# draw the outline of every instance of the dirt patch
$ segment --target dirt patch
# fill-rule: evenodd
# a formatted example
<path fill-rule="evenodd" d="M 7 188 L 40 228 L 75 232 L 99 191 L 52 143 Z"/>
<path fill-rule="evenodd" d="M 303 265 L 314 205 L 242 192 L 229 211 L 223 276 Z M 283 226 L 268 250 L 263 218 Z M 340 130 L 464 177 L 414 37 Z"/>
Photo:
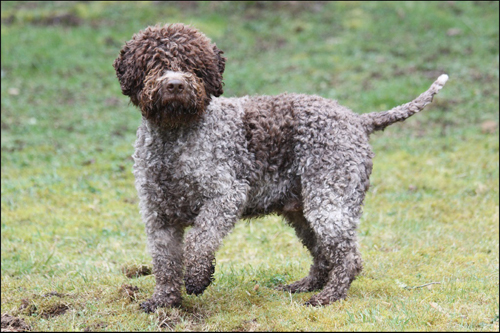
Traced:
<path fill-rule="evenodd" d="M 158 330 L 164 329 L 173 330 L 175 329 L 175 326 L 181 322 L 184 323 L 183 330 L 190 331 L 199 331 L 208 316 L 206 312 L 201 308 L 195 306 L 191 306 L 184 304 L 179 308 L 161 308 L 157 310 L 158 318 Z"/>
<path fill-rule="evenodd" d="M 57 25 L 64 26 L 78 26 L 82 24 L 82 19 L 77 16 L 73 14 L 67 13 L 66 14 L 56 15 L 45 17 L 39 20 L 34 21 L 34 23 L 42 25 L 51 26 Z"/>
<path fill-rule="evenodd" d="M 2 150 L 8 152 L 14 152 L 23 150 L 27 145 L 27 143 L 21 140 L 17 139 L 12 142 L 5 145 L 5 147 L 2 147 Z M 10 128 L 10 126 L 8 125 L 4 125 L 4 123 L 2 123 L 2 130 L 9 130 Z"/>
<path fill-rule="evenodd" d="M 137 299 L 137 293 L 139 292 L 139 288 L 136 286 L 126 284 L 122 284 L 122 285 L 120 288 L 120 294 L 121 294 L 132 301 L 136 301 Z"/>
<path fill-rule="evenodd" d="M 42 296 L 45 297 L 51 297 L 53 296 L 61 298 L 62 297 L 68 296 L 68 295 L 60 293 L 53 291 L 48 293 L 47 293 Z"/>
<path fill-rule="evenodd" d="M 86 166 L 93 164 L 95 164 L 95 159 L 91 159 L 87 160 L 81 163 L 81 165 Z"/>
<path fill-rule="evenodd" d="M 152 271 L 151 267 L 150 267 L 146 265 L 130 265 L 126 266 L 122 266 L 122 272 L 129 278 L 138 278 L 136 277 L 151 275 Z"/>
<path fill-rule="evenodd" d="M 243 321 L 239 326 L 234 329 L 234 331 L 239 332 L 252 331 L 256 331 L 256 330 L 259 325 L 256 317 L 255 319 L 247 320 Z"/>
<path fill-rule="evenodd" d="M 191 10 L 196 9 L 200 6 L 199 5 L 197 1 L 178 1 L 169 3 L 162 1 L 154 1 L 153 4 L 158 5 L 175 6 L 182 10 Z"/>
<path fill-rule="evenodd" d="M 1 332 L 23 332 L 28 331 L 31 329 L 22 318 L 15 317 L 8 314 L 2 314 L 1 317 Z"/>
<path fill-rule="evenodd" d="M 6 25 L 10 25 L 17 22 L 21 22 L 30 23 L 35 25 L 48 26 L 60 26 L 69 27 L 80 26 L 82 23 L 82 19 L 74 14 L 68 13 L 62 13 L 64 14 L 59 14 L 29 18 L 27 17 L 18 17 L 13 14 L 9 16 L 2 18 L 2 23 Z"/>
<path fill-rule="evenodd" d="M 97 332 L 101 331 L 108 326 L 108 324 L 103 322 L 98 322 L 89 325 L 85 327 L 84 332 L 90 332 L 97 331 Z"/>
<path fill-rule="evenodd" d="M 244 2 L 240 3 L 240 7 L 243 12 L 244 18 L 253 20 L 254 19 L 258 19 L 262 16 L 263 12 L 270 13 L 285 13 L 291 15 L 298 15 L 304 12 L 309 12 L 316 13 L 320 12 L 324 9 L 325 3 L 321 1 L 279 1 L 275 2 L 263 1 L 254 1 L 252 2 Z"/>
<path fill-rule="evenodd" d="M 18 309 L 19 313 L 28 316 L 37 315 L 41 317 L 46 319 L 61 315 L 67 312 L 70 308 L 69 304 L 59 300 L 58 298 L 66 297 L 68 295 L 62 294 L 54 291 L 43 295 L 36 295 L 31 299 L 27 298 L 21 299 L 21 303 Z"/>
<path fill-rule="evenodd" d="M 181 311 L 178 309 L 171 309 L 171 310 L 164 312 L 160 312 L 158 316 L 158 328 L 162 329 L 166 329 L 173 330 L 178 323 L 182 321 L 183 317 Z"/>
<path fill-rule="evenodd" d="M 481 123 L 481 129 L 482 133 L 487 134 L 493 134 L 497 131 L 498 125 L 499 124 L 495 121 L 491 120 L 488 120 Z"/>
<path fill-rule="evenodd" d="M 130 197 L 132 198 L 127 198 L 123 199 L 124 202 L 130 204 L 134 204 L 134 205 L 138 203 L 139 201 L 137 197 Z"/>
<path fill-rule="evenodd" d="M 30 299 L 26 298 L 22 299 L 21 298 L 21 303 L 18 309 L 19 311 L 28 316 L 30 316 L 37 311 L 37 307 L 36 306 Z"/>
<path fill-rule="evenodd" d="M 124 137 L 126 134 L 131 132 L 128 128 L 127 126 L 123 125 L 115 129 L 111 132 L 112 135 L 118 137 Z"/>
<path fill-rule="evenodd" d="M 104 100 L 104 104 L 107 106 L 118 106 L 122 104 L 121 99 L 120 99 L 116 97 L 109 97 Z"/>
<path fill-rule="evenodd" d="M 42 310 L 40 313 L 41 317 L 46 319 L 61 315 L 62 315 L 67 312 L 70 308 L 67 304 L 61 303 L 59 303 Z"/>

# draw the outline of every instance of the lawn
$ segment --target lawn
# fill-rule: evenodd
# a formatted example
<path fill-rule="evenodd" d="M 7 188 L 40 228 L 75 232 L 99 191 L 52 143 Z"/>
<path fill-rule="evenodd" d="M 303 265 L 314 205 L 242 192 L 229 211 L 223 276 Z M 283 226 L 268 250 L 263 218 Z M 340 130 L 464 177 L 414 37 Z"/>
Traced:
<path fill-rule="evenodd" d="M 250 331 L 369 331 L 499 331 L 499 2 L 259 2 L 12 2 L 1 3 L 1 299 L 2 329 L 44 331 L 142 331 L 149 330 Z M 287 92 L 314 94 L 337 100 L 358 113 L 386 110 L 416 98 L 443 72 L 451 76 L 447 84 L 423 112 L 372 136 L 371 143 L 375 152 L 374 168 L 359 231 L 364 270 L 352 285 L 346 299 L 318 309 L 302 305 L 313 293 L 290 294 L 274 290 L 275 286 L 300 279 L 308 273 L 311 257 L 279 215 L 239 222 L 218 252 L 214 283 L 199 297 L 183 294 L 182 307 L 144 314 L 138 306 L 153 293 L 154 281 L 131 168 L 135 132 L 140 122 L 140 112 L 122 95 L 112 64 L 125 41 L 150 24 L 176 22 L 191 23 L 212 39 L 227 57 L 224 97 Z"/>

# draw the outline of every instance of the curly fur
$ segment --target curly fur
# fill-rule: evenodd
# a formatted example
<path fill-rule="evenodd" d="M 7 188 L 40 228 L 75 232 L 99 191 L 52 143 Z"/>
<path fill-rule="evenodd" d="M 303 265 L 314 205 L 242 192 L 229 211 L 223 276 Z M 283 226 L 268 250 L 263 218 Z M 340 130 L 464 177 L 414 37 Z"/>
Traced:
<path fill-rule="evenodd" d="M 142 216 L 153 261 L 156 286 L 152 298 L 140 305 L 148 313 L 158 308 L 180 305 L 183 280 L 188 294 L 201 294 L 213 280 L 216 250 L 238 220 L 273 213 L 282 214 L 312 255 L 313 261 L 308 277 L 279 289 L 294 292 L 321 290 L 306 303 L 312 305 L 325 305 L 345 297 L 350 284 L 362 269 L 362 260 L 358 250 L 356 233 L 371 172 L 373 154 L 368 142 L 371 133 L 410 116 L 423 109 L 446 82 L 447 76 L 443 75 L 425 92 L 413 101 L 389 111 L 359 115 L 333 101 L 318 96 L 298 94 L 281 94 L 277 96 L 247 96 L 239 98 L 222 98 L 222 76 L 226 60 L 219 49 L 202 33 L 191 27 L 179 24 L 146 28 L 137 34 L 124 46 L 114 64 L 122 90 L 142 112 L 142 123 L 138 129 L 134 157 L 134 172 Z M 193 226 L 185 236 L 184 229 Z"/>

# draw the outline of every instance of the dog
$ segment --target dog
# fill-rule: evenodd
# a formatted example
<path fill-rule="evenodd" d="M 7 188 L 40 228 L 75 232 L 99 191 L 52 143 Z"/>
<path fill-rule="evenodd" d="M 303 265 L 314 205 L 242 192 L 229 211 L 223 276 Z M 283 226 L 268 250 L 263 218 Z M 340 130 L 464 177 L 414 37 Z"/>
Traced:
<path fill-rule="evenodd" d="M 313 95 L 283 93 L 276 96 L 247 96 L 236 98 L 223 98 L 223 75 L 226 60 L 222 51 L 201 32 L 190 26 L 177 24 L 151 26 L 134 35 L 123 47 L 113 64 L 123 92 L 142 113 L 142 122 L 138 129 L 134 156 L 135 184 L 140 201 L 140 211 L 145 225 L 148 247 L 152 257 L 156 286 L 152 297 L 140 305 L 145 312 L 153 312 L 159 307 L 172 307 L 181 305 L 181 290 L 183 283 L 188 294 L 200 295 L 212 283 L 215 266 L 215 252 L 239 219 L 250 218 L 276 213 L 284 217 L 313 257 L 313 264 L 307 277 L 278 289 L 291 292 L 321 291 L 310 298 L 306 305 L 321 306 L 345 298 L 351 283 L 362 270 L 362 261 L 358 248 L 356 232 L 372 168 L 373 154 L 369 144 L 369 135 L 421 111 L 444 85 L 449 77 L 444 73 L 423 93 L 413 101 L 384 112 L 357 114 L 335 101 Z M 192 228 L 184 235 L 186 227 Z"/>

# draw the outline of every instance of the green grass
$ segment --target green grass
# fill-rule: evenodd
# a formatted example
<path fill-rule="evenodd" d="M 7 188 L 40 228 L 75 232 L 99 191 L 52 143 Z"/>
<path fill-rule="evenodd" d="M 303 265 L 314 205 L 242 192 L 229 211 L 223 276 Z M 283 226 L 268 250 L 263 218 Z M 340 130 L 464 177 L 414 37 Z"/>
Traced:
<path fill-rule="evenodd" d="M 24 319 L 33 330 L 54 331 L 108 330 L 112 331 L 167 330 L 319 330 L 436 330 L 443 331 L 498 330 L 499 302 L 499 134 L 499 65 L 498 2 L 357 2 L 307 3 L 217 2 L 199 4 L 84 2 L 2 2 L 1 59 L 1 311 Z M 307 274 L 312 259 L 291 230 L 277 215 L 239 223 L 218 252 L 215 281 L 200 298 L 185 295 L 181 309 L 162 309 L 152 315 L 140 312 L 138 304 L 150 296 L 154 287 L 153 275 L 128 278 L 123 272 L 150 262 L 131 172 L 133 143 L 141 115 L 121 93 L 112 64 L 124 42 L 147 25 L 170 22 L 190 23 L 206 33 L 228 57 L 225 75 L 225 96 L 298 92 L 330 97 L 358 112 L 381 111 L 408 101 L 420 94 L 443 72 L 451 78 L 426 111 L 371 137 L 376 159 L 359 232 L 364 271 L 353 284 L 346 299 L 320 309 L 302 306 L 312 293 L 290 295 L 273 289 L 276 285 L 300 279 Z"/>

